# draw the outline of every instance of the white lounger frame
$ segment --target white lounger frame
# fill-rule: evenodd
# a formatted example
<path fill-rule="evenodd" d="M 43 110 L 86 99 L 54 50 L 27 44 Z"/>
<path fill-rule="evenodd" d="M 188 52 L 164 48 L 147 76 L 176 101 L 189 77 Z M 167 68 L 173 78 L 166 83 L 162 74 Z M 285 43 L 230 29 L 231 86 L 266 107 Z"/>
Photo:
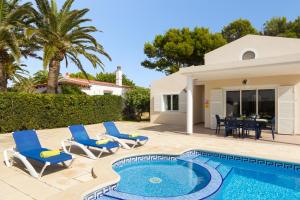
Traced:
<path fill-rule="evenodd" d="M 104 152 L 113 153 L 117 152 L 120 147 L 120 144 L 117 148 L 116 147 L 114 151 L 110 149 L 104 148 L 98 148 L 96 149 L 100 151 L 98 155 L 96 156 L 92 153 L 88 146 L 86 146 L 75 141 L 71 138 L 72 139 L 66 139 L 61 142 L 63 150 L 69 153 L 71 153 L 71 150 L 72 146 L 76 146 L 83 150 L 86 155 L 91 159 L 95 159 L 94 160 L 101 157 L 101 156 Z M 68 150 L 66 144 L 70 145 Z"/>
<path fill-rule="evenodd" d="M 11 148 L 4 150 L 3 154 L 4 156 L 4 161 L 7 167 L 11 167 L 13 164 L 13 162 L 11 158 L 13 157 L 17 158 L 23 163 L 30 174 L 32 176 L 35 178 L 41 178 L 46 168 L 50 165 L 51 165 L 50 162 L 46 162 L 43 167 L 39 174 L 38 172 L 37 172 L 27 158 L 21 154 L 14 148 Z M 69 168 L 72 164 L 75 158 L 74 156 L 65 151 L 65 153 L 66 153 L 72 156 L 72 159 L 68 165 L 63 162 L 62 163 L 64 166 Z M 10 155 L 12 156 L 9 156 Z"/>
<path fill-rule="evenodd" d="M 125 149 L 129 150 L 134 148 L 138 145 L 144 145 L 149 141 L 147 140 L 142 141 L 138 140 L 135 140 L 135 143 L 134 143 L 132 147 L 131 147 L 127 144 L 124 142 L 124 140 L 132 142 L 130 141 L 134 141 L 134 140 L 120 139 L 116 137 L 112 136 L 107 133 L 106 132 L 105 137 L 112 139 L 116 141 Z"/>

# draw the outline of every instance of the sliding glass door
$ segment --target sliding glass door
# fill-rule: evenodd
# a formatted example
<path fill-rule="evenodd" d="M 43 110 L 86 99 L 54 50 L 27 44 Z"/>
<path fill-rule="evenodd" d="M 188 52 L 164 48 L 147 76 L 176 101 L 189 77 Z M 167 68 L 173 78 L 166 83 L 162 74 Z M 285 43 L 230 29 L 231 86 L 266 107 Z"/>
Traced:
<path fill-rule="evenodd" d="M 275 90 L 271 89 L 266 89 L 264 90 L 258 90 L 258 115 L 262 118 L 268 119 L 271 120 L 275 115 Z"/>
<path fill-rule="evenodd" d="M 242 115 L 245 116 L 255 116 L 257 112 L 256 111 L 256 90 L 243 90 L 242 92 L 241 90 L 242 100 Z"/>
<path fill-rule="evenodd" d="M 226 94 L 226 116 L 235 117 L 239 117 L 240 115 L 240 91 L 227 91 Z"/>
<path fill-rule="evenodd" d="M 275 89 L 258 89 L 254 90 L 248 90 L 226 91 L 226 116 L 234 117 L 238 117 L 242 115 L 249 117 L 257 115 L 261 118 L 272 119 L 275 115 Z"/>

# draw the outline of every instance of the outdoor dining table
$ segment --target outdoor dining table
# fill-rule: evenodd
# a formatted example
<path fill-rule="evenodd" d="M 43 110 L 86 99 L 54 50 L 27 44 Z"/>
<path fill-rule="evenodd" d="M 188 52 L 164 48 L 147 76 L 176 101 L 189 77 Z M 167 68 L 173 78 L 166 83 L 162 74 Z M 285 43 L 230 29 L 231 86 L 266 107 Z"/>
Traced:
<path fill-rule="evenodd" d="M 250 121 L 252 122 L 256 122 L 257 124 L 257 130 L 255 136 L 256 139 L 259 139 L 261 135 L 261 130 L 267 125 L 268 121 L 267 119 L 247 119 L 238 118 L 234 118 L 230 119 L 225 119 L 225 121 L 231 121 L 236 123 L 237 125 L 238 123 L 238 127 L 235 128 L 239 131 L 239 136 L 242 130 L 242 136 L 244 136 L 245 127 L 246 123 Z M 234 131 L 230 128 L 226 128 L 226 122 L 225 125 L 225 136 L 227 136 Z"/>

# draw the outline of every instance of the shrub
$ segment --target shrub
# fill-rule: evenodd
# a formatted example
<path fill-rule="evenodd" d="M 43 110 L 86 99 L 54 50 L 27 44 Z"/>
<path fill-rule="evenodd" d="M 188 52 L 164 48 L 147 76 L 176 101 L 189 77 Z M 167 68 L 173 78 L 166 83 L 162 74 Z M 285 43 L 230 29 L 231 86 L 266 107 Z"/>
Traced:
<path fill-rule="evenodd" d="M 80 95 L 85 95 L 87 94 L 82 91 L 81 90 L 78 86 L 72 85 L 61 85 L 61 93 L 64 94 Z"/>
<path fill-rule="evenodd" d="M 149 112 L 150 110 L 150 90 L 145 88 L 139 87 L 137 87 L 133 89 L 128 91 L 125 95 L 125 108 L 124 110 L 125 116 L 129 119 L 139 120 L 140 121 L 144 112 Z"/>
<path fill-rule="evenodd" d="M 67 95 L 59 94 L 55 95 L 37 94 L 4 93 L 0 95 L 0 132 L 4 133 L 16 130 L 33 129 L 41 129 L 63 127 L 74 124 L 93 124 L 113 120 L 120 120 L 122 116 L 122 98 L 118 96 L 96 96 L 74 95 Z"/>

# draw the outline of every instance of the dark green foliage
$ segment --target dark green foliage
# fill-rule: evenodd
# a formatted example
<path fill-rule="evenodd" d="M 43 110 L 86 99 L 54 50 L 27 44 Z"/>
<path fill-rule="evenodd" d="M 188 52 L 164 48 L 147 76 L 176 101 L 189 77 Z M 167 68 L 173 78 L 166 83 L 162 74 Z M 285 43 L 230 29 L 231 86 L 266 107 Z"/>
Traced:
<path fill-rule="evenodd" d="M 249 20 L 245 19 L 239 19 L 232 22 L 228 25 L 223 28 L 222 33 L 223 37 L 228 41 L 226 42 L 231 42 L 249 34 L 258 34 L 258 33 Z"/>
<path fill-rule="evenodd" d="M 98 73 L 96 76 L 96 80 L 99 81 L 112 83 L 116 83 L 116 77 L 115 73 Z M 124 74 L 123 73 L 122 80 L 122 84 L 128 86 L 135 86 L 134 82 L 132 80 L 128 79 L 126 75 Z"/>
<path fill-rule="evenodd" d="M 140 64 L 146 68 L 153 69 L 161 71 L 167 74 L 171 74 L 177 72 L 180 68 L 189 66 L 194 65 L 200 65 L 204 64 L 204 54 L 209 52 L 227 43 L 220 33 L 211 33 L 209 29 L 196 27 L 193 31 L 188 28 L 178 29 L 171 29 L 167 31 L 164 35 L 157 35 L 152 43 L 145 43 L 144 48 L 144 52 L 148 58 Z"/>
<path fill-rule="evenodd" d="M 143 113 L 146 112 L 150 112 L 150 90 L 146 88 L 138 87 L 128 91 L 125 95 L 125 107 L 124 114 L 126 118 L 140 121 Z"/>
<path fill-rule="evenodd" d="M 86 73 L 86 74 L 82 72 L 79 72 L 75 73 L 71 73 L 69 76 L 72 78 L 78 78 L 82 79 L 95 80 L 95 78 L 92 74 Z"/>
<path fill-rule="evenodd" d="M 275 17 L 273 18 L 272 18 L 264 24 L 264 35 L 273 36 L 285 37 L 294 38 L 300 38 L 300 17 L 297 18 L 293 21 L 288 21 L 286 17 Z"/>
<path fill-rule="evenodd" d="M 119 120 L 122 118 L 122 98 L 118 96 L 97 96 L 75 95 L 66 95 L 58 94 L 54 95 L 36 94 L 7 93 L 3 94 L 0 94 L 0 133 L 11 132 L 16 130 L 35 129 L 44 129 L 62 127 L 66 127 L 73 124 L 96 124 L 104 121 Z"/>
<path fill-rule="evenodd" d="M 78 86 L 72 85 L 61 85 L 61 91 L 62 89 L 61 93 L 63 94 L 67 94 L 80 95 L 86 95 L 86 93 L 82 92 L 80 88 Z"/>

